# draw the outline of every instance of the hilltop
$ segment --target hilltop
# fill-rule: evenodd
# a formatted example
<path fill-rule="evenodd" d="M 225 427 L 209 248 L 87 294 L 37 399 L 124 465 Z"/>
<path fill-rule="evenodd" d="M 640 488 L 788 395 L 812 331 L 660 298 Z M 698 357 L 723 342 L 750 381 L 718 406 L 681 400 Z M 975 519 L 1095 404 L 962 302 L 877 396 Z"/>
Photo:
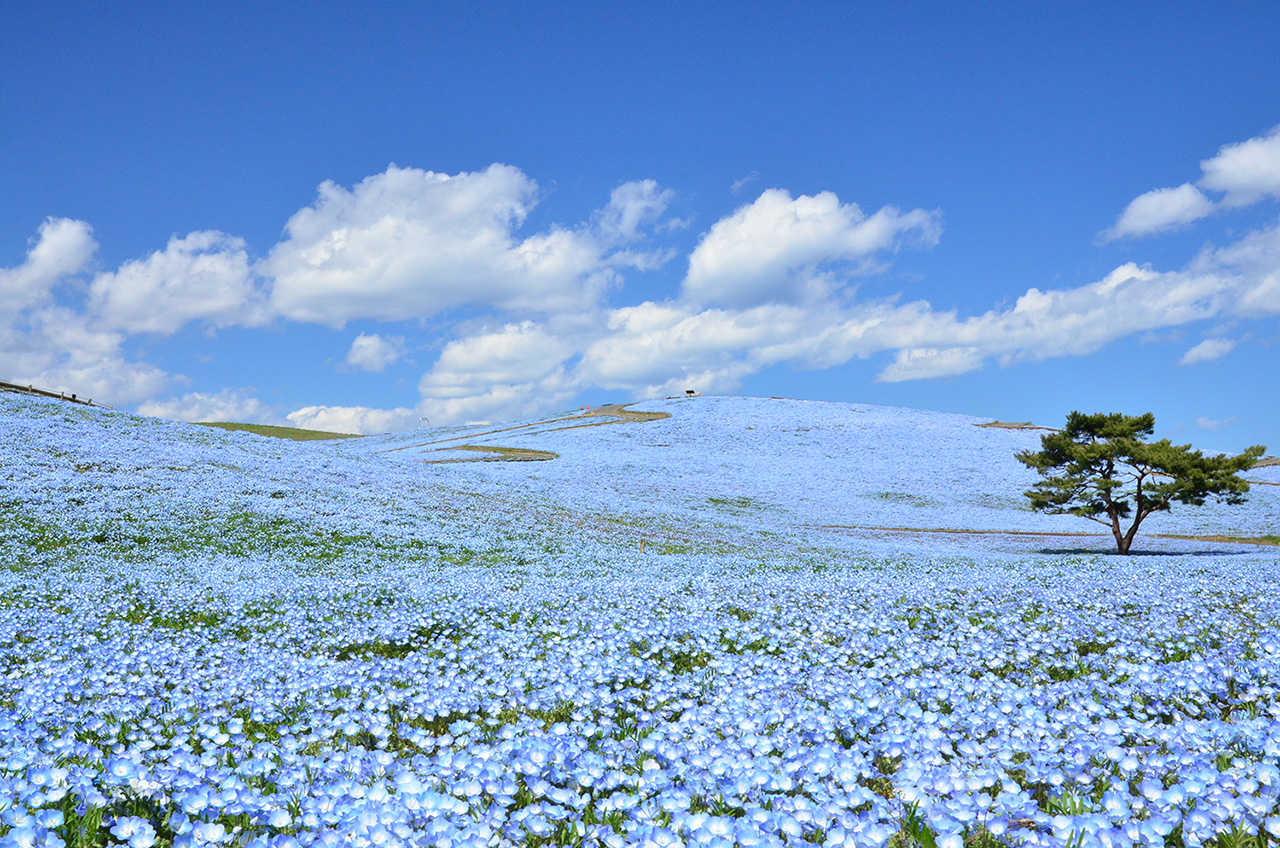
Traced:
<path fill-rule="evenodd" d="M 1017 451 L 1038 447 L 1043 428 L 989 426 L 992 420 L 963 415 L 867 405 L 764 398 L 709 397 L 638 403 L 627 408 L 662 415 L 638 427 L 637 422 L 569 420 L 562 417 L 448 431 L 401 434 L 365 441 L 352 449 L 404 462 L 435 461 L 453 446 L 504 447 L 554 454 L 555 462 L 478 466 L 475 476 L 549 494 L 578 508 L 659 516 L 669 520 L 727 522 L 790 530 L 825 527 L 942 529 L 1090 534 L 1094 526 L 1077 518 L 1032 514 L 1022 493 L 1037 477 L 1013 457 Z M 1260 481 L 1244 509 L 1180 509 L 1154 518 L 1151 533 L 1251 536 L 1275 532 L 1280 525 L 1279 470 L 1269 467 L 1256 469 L 1248 477 Z"/>

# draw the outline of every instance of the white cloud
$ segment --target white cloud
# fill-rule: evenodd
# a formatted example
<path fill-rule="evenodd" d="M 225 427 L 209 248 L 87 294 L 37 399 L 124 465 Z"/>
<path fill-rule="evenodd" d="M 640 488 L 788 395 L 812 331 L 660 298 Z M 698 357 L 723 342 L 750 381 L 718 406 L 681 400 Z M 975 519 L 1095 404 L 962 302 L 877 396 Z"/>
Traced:
<path fill-rule="evenodd" d="M 1271 227 L 1251 232 L 1237 241 L 1220 249 L 1210 249 L 1201 253 L 1188 269 L 1191 273 L 1209 275 L 1231 274 L 1238 281 L 1231 311 L 1241 317 L 1264 317 L 1280 314 L 1280 223 Z"/>
<path fill-rule="evenodd" d="M 483 326 L 448 343 L 420 382 L 417 409 L 308 406 L 283 418 L 299 427 L 369 433 L 413 427 L 423 415 L 438 423 L 530 417 L 562 407 L 585 387 L 600 387 L 641 396 L 733 389 L 747 376 L 774 365 L 822 369 L 857 359 L 883 355 L 882 382 L 963 374 L 986 366 L 1094 353 L 1116 339 L 1210 320 L 1280 315 L 1280 225 L 1263 228 L 1219 249 L 1206 249 L 1182 270 L 1163 272 L 1129 262 L 1094 283 L 1059 289 L 1028 288 L 1013 305 L 967 316 L 918 301 L 852 299 L 851 279 L 883 268 L 888 255 L 906 245 L 933 245 L 941 232 L 938 212 L 884 208 L 870 215 L 828 191 L 805 197 L 769 189 L 711 226 L 691 254 L 679 297 L 604 309 L 602 293 L 620 280 L 620 268 L 657 268 L 673 254 L 643 242 L 662 228 L 673 194 L 649 180 L 621 184 L 585 223 L 517 236 L 537 200 L 537 185 L 516 168 L 497 164 L 484 171 L 451 176 L 393 166 L 348 189 L 326 182 L 315 203 L 291 217 L 285 238 L 255 267 L 242 241 L 214 231 L 173 238 L 163 249 L 94 277 L 87 287 L 70 284 L 90 267 L 95 247 L 88 224 L 62 219 L 46 220 L 22 265 L 0 272 L 0 358 L 6 377 L 122 404 L 159 396 L 176 379 L 150 364 L 128 361 L 122 352 L 129 333 L 172 333 L 194 321 L 216 326 L 262 324 L 277 308 L 284 317 L 338 326 L 357 317 L 402 321 L 465 307 L 468 327 Z M 1229 147 L 1207 162 L 1201 188 L 1239 198 L 1267 196 L 1268 137 Z M 1117 234 L 1133 235 L 1194 220 L 1214 207 L 1197 186 L 1189 184 L 1137 198 L 1116 223 Z M 143 410 L 172 417 L 283 420 L 256 400 L 231 391 L 149 401 Z M 403 337 L 362 332 L 347 351 L 346 366 L 376 371 L 404 358 Z M 1234 342 L 1215 338 L 1185 352 L 1184 365 L 1225 355 Z M 268 275 L 269 302 L 255 274 Z"/>
<path fill-rule="evenodd" d="M 144 259 L 128 261 L 115 271 L 98 274 L 90 285 L 90 308 L 104 327 L 135 333 L 144 332 L 170 335 L 192 321 L 206 321 L 215 326 L 223 327 L 235 324 L 254 326 L 266 323 L 271 317 L 260 291 L 256 288 L 243 240 L 215 231 L 202 231 L 170 239 L 164 250 L 154 252 Z"/>
<path fill-rule="evenodd" d="M 1102 234 L 1102 240 L 1109 241 L 1125 237 L 1149 235 L 1177 228 L 1200 219 L 1210 214 L 1214 208 L 1214 203 L 1189 182 L 1178 187 L 1152 190 L 1131 201 L 1119 217 L 1114 226 Z"/>
<path fill-rule="evenodd" d="M 578 383 L 654 394 L 698 376 L 723 391 L 751 373 L 780 362 L 803 368 L 824 368 L 890 351 L 896 356 L 877 379 L 895 381 L 961 374 L 980 369 L 989 358 L 1001 364 L 1092 354 L 1119 338 L 1218 317 L 1244 317 L 1280 313 L 1277 281 L 1280 265 L 1280 226 L 1249 234 L 1229 247 L 1204 253 L 1182 270 L 1163 273 L 1128 262 L 1093 284 L 1057 290 L 1028 289 L 1010 308 L 967 317 L 935 310 L 923 300 L 902 304 L 889 300 L 845 305 L 830 298 L 806 304 L 768 304 L 747 309 L 701 308 L 687 302 L 649 303 L 612 310 L 606 327 L 585 348 L 573 376 Z"/>
<path fill-rule="evenodd" d="M 541 316 L 558 328 L 592 320 L 603 292 L 620 281 L 620 268 L 647 270 L 662 266 L 675 253 L 639 245 L 650 231 L 684 224 L 662 219 L 673 194 L 650 179 L 620 184 L 604 207 L 575 228 L 553 226 L 520 238 L 516 233 L 537 201 L 537 185 L 515 167 L 496 164 L 483 171 L 452 176 L 392 166 L 348 189 L 327 181 L 313 204 L 290 217 L 284 238 L 256 265 L 242 240 L 218 231 L 202 231 L 172 238 L 164 248 L 95 275 L 86 288 L 66 289 L 74 305 L 55 303 L 55 288 L 87 269 L 97 247 L 85 222 L 51 218 L 43 224 L 22 265 L 0 271 L 0 346 L 5 377 L 99 395 L 113 404 L 151 399 L 155 411 L 185 418 L 236 400 L 224 394 L 154 400 L 173 378 L 153 365 L 126 362 L 121 347 L 133 333 L 172 334 L 195 321 L 214 327 L 263 325 L 275 316 L 339 326 L 358 316 L 386 320 L 427 317 L 453 308 L 472 307 Z M 426 382 L 438 401 L 465 407 L 459 392 L 495 375 L 467 370 L 464 353 L 498 368 L 494 346 L 513 333 L 488 334 L 447 348 Z M 405 355 L 403 338 L 362 333 L 347 352 L 347 365 L 379 371 Z M 543 373 L 525 387 L 536 394 L 563 397 L 568 389 L 555 389 Z M 367 412 L 356 423 L 366 429 L 386 426 L 397 417 Z M 304 414 L 350 420 L 356 408 L 316 408 Z M 526 321 L 516 340 L 522 345 L 539 342 Z M 495 378 L 511 377 L 519 358 L 512 355 Z M 542 330 L 542 353 L 555 341 Z M 269 414 L 250 406 L 243 416 Z"/>
<path fill-rule="evenodd" d="M 120 350 L 126 336 L 95 326 L 82 311 L 56 303 L 56 291 L 87 268 L 97 247 L 87 223 L 50 217 L 41 225 L 23 263 L 15 268 L 0 269 L 0 379 L 78 395 L 106 405 L 129 403 L 154 395 L 170 383 L 170 375 L 148 363 L 128 361 Z"/>
<path fill-rule="evenodd" d="M 903 213 L 888 206 L 867 217 L 855 203 L 842 204 L 832 191 L 792 198 L 786 190 L 770 189 L 715 224 L 690 255 L 688 272 L 683 284 L 683 296 L 692 302 L 740 308 L 770 302 L 812 302 L 828 295 L 842 283 L 832 270 L 857 271 L 860 264 L 865 268 L 879 252 L 898 248 L 909 239 L 928 246 L 936 243 L 940 232 L 939 214 L 918 209 Z"/>
<path fill-rule="evenodd" d="M 1229 339 L 1211 338 L 1203 341 L 1186 351 L 1180 361 L 1180 365 L 1187 366 L 1218 359 L 1230 353 L 1239 343 L 1235 340 Z"/>
<path fill-rule="evenodd" d="M 1264 135 L 1243 142 L 1222 147 L 1215 156 L 1200 163 L 1203 173 L 1200 185 L 1210 190 L 1226 193 L 1221 203 L 1227 206 L 1240 206 L 1254 203 L 1265 198 L 1280 199 L 1280 125 Z"/>
<path fill-rule="evenodd" d="M 654 180 L 626 182 L 611 192 L 609 204 L 598 214 L 598 227 L 603 236 L 611 243 L 623 243 L 635 241 L 642 236 L 641 226 L 651 226 L 659 220 L 674 196 L 674 191 L 661 189 Z"/>
<path fill-rule="evenodd" d="M 676 394 L 687 388 L 730 392 L 747 376 L 779 363 L 798 368 L 828 368 L 858 358 L 894 354 L 877 379 L 888 382 L 951 376 L 976 371 L 992 361 L 999 365 L 1091 354 L 1120 338 L 1185 326 L 1196 321 L 1280 315 L 1280 228 L 1279 224 L 1247 235 L 1224 248 L 1205 250 L 1181 270 L 1163 272 L 1133 263 L 1124 264 L 1094 283 L 1059 289 L 1030 288 L 1009 307 L 969 316 L 934 309 L 925 301 L 899 302 L 893 298 L 859 303 L 836 297 L 796 303 L 774 302 L 744 307 L 704 306 L 687 299 L 624 306 L 604 312 L 598 323 L 577 324 L 564 333 L 528 321 L 452 343 L 419 386 L 433 420 L 514 419 L 555 408 L 562 398 L 587 386 L 618 390 L 640 397 Z M 1230 342 L 1199 345 L 1186 361 L 1212 353 Z"/>
<path fill-rule="evenodd" d="M 125 339 L 122 334 L 97 330 L 88 325 L 82 315 L 66 308 L 48 307 L 27 316 L 22 326 L 0 326 L 0 362 L 4 380 L 78 395 L 104 405 L 114 406 L 132 403 L 151 397 L 167 388 L 173 379 L 169 374 L 151 364 L 126 359 L 121 349 Z"/>
<path fill-rule="evenodd" d="M 190 422 L 224 422 L 270 424 L 281 424 L 285 423 L 273 408 L 234 389 L 226 389 L 217 393 L 192 392 L 179 397 L 146 401 L 138 407 L 138 412 L 143 415 Z"/>
<path fill-rule="evenodd" d="M 733 195 L 738 195 L 750 183 L 756 181 L 759 177 L 758 172 L 754 170 L 742 178 L 733 182 L 731 185 L 730 190 Z"/>
<path fill-rule="evenodd" d="M 1200 429 L 1208 431 L 1217 431 L 1222 429 L 1230 424 L 1235 420 L 1234 416 L 1223 419 L 1213 419 L 1205 417 L 1197 417 L 1196 424 Z"/>
<path fill-rule="evenodd" d="M 574 353 L 574 344 L 550 334 L 544 326 L 527 321 L 453 341 L 446 345 L 431 371 L 424 375 L 419 384 L 422 401 L 419 408 L 436 424 L 487 419 L 496 415 L 506 418 L 535 414 L 563 405 L 578 389 L 566 377 L 565 363 Z"/>
<path fill-rule="evenodd" d="M 914 348 L 898 350 L 893 362 L 881 371 L 876 379 L 881 382 L 890 382 L 951 376 L 967 373 L 981 368 L 985 357 L 977 347 L 939 348 Z"/>
<path fill-rule="evenodd" d="M 648 302 L 611 311 L 606 332 L 587 346 L 575 374 L 580 383 L 614 389 L 631 389 L 647 396 L 665 391 L 667 387 L 699 379 L 701 388 L 724 390 L 762 366 L 787 359 L 798 344 L 817 328 L 810 311 L 793 305 L 771 304 L 745 310 L 709 309 L 697 311 L 685 304 Z"/>
<path fill-rule="evenodd" d="M 77 220 L 49 217 L 41 224 L 22 265 L 11 269 L 0 269 L 0 312 L 10 314 L 48 302 L 54 287 L 65 278 L 79 273 L 85 269 L 97 248 L 89 224 Z"/>
<path fill-rule="evenodd" d="M 553 380 L 529 384 L 496 384 L 477 388 L 476 393 L 444 398 L 424 398 L 417 408 L 435 424 L 480 424 L 495 421 L 507 421 L 538 417 L 564 408 L 579 389 Z"/>
<path fill-rule="evenodd" d="M 401 431 L 414 427 L 419 420 L 415 411 L 407 408 L 381 409 L 362 407 L 320 406 L 308 406 L 286 414 L 290 426 L 327 432 L 370 435 Z"/>
<path fill-rule="evenodd" d="M 380 372 L 403 357 L 405 350 L 404 338 L 400 337 L 384 337 L 377 334 L 365 334 L 361 333 L 353 341 L 345 360 L 348 366 L 371 372 Z"/>
<path fill-rule="evenodd" d="M 421 385 L 424 394 L 431 392 L 430 396 L 447 396 L 477 384 L 486 385 L 502 382 L 526 382 L 540 378 L 561 365 L 573 350 L 569 344 L 548 334 L 543 327 L 528 321 L 519 324 L 509 324 L 498 330 L 451 342 L 445 347 L 431 372 L 424 376 Z"/>
<path fill-rule="evenodd" d="M 469 304 L 547 314 L 589 307 L 613 280 L 596 231 L 554 228 L 519 240 L 513 235 L 536 203 L 537 184 L 513 166 L 496 164 L 483 171 L 450 175 L 393 166 L 348 190 L 329 181 L 321 185 L 316 202 L 289 218 L 286 239 L 276 245 L 258 269 L 273 279 L 272 302 L 288 318 L 339 327 L 356 318 L 395 320 L 424 317 Z M 645 182 L 638 191 L 622 186 L 601 219 L 613 228 L 610 238 L 629 237 L 665 203 L 664 194 Z"/>
<path fill-rule="evenodd" d="M 1210 215 L 1220 207 L 1238 207 L 1252 204 L 1268 198 L 1280 200 L 1280 125 L 1264 135 L 1236 144 L 1224 145 L 1215 156 L 1201 162 L 1202 175 L 1196 185 L 1185 183 L 1178 187 L 1152 190 L 1134 199 L 1121 214 L 1113 227 L 1099 234 L 1101 241 L 1159 233 L 1180 227 Z M 1201 188 L 1225 195 L 1216 203 L 1203 193 Z"/>

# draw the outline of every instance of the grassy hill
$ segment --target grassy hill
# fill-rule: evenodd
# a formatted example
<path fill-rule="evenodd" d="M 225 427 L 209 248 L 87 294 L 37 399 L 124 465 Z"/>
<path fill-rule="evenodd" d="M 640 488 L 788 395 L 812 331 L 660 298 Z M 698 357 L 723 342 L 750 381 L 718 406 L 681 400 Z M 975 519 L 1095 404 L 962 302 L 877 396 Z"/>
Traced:
<path fill-rule="evenodd" d="M 288 441 L 19 397 L 0 399 L 0 721 L 0 781 L 11 799 L 0 833 L 24 844 L 154 844 L 814 845 L 1245 844 L 1280 830 L 1280 552 L 1265 546 L 1143 536 L 1142 556 L 1114 556 L 1083 522 L 1031 514 L 1021 504 L 1028 473 L 1011 455 L 1038 442 L 1037 431 L 983 426 L 988 419 L 868 406 L 741 398 L 704 398 L 636 405 L 667 417 L 580 416 L 342 440 Z M 1174 511 L 1152 532 L 1250 537 L 1276 534 L 1280 466 L 1250 472 L 1260 483 L 1246 509 Z M 530 457 L 544 461 L 436 462 L 441 459 Z"/>

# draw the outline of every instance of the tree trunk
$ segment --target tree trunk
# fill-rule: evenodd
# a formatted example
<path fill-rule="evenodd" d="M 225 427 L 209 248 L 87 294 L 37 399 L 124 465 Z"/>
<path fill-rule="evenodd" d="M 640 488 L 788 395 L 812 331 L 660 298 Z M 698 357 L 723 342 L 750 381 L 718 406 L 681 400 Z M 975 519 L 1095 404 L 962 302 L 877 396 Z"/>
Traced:
<path fill-rule="evenodd" d="M 1123 555 L 1127 555 L 1132 537 L 1131 534 L 1127 536 L 1122 532 L 1118 512 L 1114 507 L 1108 510 L 1111 521 L 1112 530 L 1117 546 L 1118 552 Z"/>
<path fill-rule="evenodd" d="M 1140 524 L 1144 516 L 1141 512 L 1134 517 L 1132 525 L 1122 539 L 1119 549 L 1121 554 L 1128 555 L 1130 551 L 1131 544 L 1137 533 Z"/>

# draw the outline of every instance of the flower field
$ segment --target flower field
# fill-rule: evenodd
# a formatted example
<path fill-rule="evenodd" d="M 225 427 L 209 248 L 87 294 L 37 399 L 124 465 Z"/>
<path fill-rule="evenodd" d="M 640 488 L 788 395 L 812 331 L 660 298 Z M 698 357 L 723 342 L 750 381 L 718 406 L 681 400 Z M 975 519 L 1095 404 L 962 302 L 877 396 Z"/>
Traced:
<path fill-rule="evenodd" d="M 301 443 L 0 394 L 0 845 L 453 846 L 629 845 L 1080 846 L 1280 845 L 1280 547 L 1140 536 L 1133 557 L 1113 556 L 1107 536 L 1029 535 L 1092 532 L 1089 521 L 1029 513 L 1020 494 L 1032 479 L 1012 453 L 1038 443 L 1038 432 L 977 427 L 978 418 L 861 406 L 722 397 L 638 405 L 672 417 L 646 422 L 575 421 Z M 1246 507 L 1186 509 L 1150 519 L 1149 533 L 1262 537 L 1280 529 L 1280 466 L 1249 472 L 1258 482 Z M 554 452 L 554 461 L 427 464 L 466 444 Z"/>

